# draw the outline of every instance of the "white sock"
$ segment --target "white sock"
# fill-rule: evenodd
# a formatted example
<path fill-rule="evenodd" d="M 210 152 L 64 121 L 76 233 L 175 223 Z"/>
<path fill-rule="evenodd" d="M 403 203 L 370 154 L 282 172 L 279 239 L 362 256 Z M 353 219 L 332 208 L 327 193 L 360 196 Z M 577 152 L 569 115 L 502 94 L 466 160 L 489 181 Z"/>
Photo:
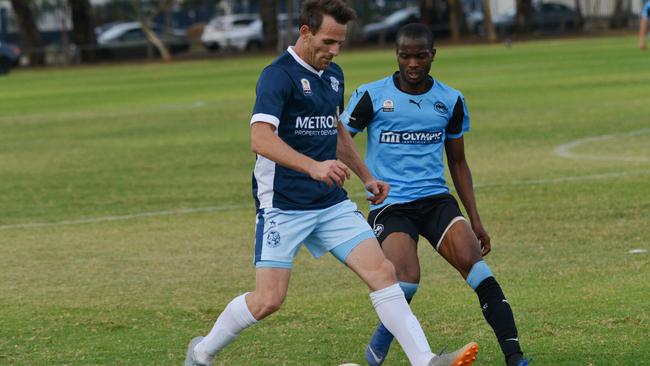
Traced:
<path fill-rule="evenodd" d="M 412 366 L 426 366 L 434 355 L 431 351 L 429 344 L 419 322 L 412 312 L 399 285 L 396 283 L 388 287 L 370 293 L 370 297 L 378 315 L 380 320 L 384 325 L 396 338 L 406 354 Z"/>
<path fill-rule="evenodd" d="M 237 297 L 231 301 L 220 315 L 208 335 L 194 348 L 195 358 L 199 363 L 210 364 L 215 355 L 234 340 L 238 336 L 241 331 L 258 322 L 251 313 L 246 303 L 245 297 L 247 293 Z"/>

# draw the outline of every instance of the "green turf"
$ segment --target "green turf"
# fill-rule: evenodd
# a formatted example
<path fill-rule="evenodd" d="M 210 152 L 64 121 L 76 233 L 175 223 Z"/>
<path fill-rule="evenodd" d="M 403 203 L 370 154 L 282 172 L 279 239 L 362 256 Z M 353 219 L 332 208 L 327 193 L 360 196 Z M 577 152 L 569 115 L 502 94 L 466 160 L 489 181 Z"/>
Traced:
<path fill-rule="evenodd" d="M 249 119 L 257 76 L 271 56 L 206 61 L 22 71 L 0 79 L 0 365 L 179 365 L 189 338 L 206 333 L 228 300 L 253 287 L 252 253 L 254 210 L 250 190 L 250 172 L 255 159 L 249 148 Z M 494 241 L 488 260 L 514 308 L 524 349 L 540 365 L 650 365 L 650 254 L 629 254 L 633 248 L 650 249 L 650 55 L 638 51 L 634 37 L 520 43 L 490 46 L 442 47 L 433 66 L 433 75 L 465 93 L 472 119 L 472 131 L 466 137 L 467 156 L 473 172 L 480 213 Z M 281 311 L 245 333 L 220 355 L 218 365 L 334 365 L 363 361 L 363 349 L 376 320 L 364 286 L 330 256 L 317 261 L 303 251 L 297 258 L 287 301 Z M 459 276 L 422 242 L 423 286 L 412 304 L 435 350 L 476 339 L 482 346 L 477 365 L 499 365 L 503 362 L 492 332 L 482 317 L 475 297 Z M 348 96 L 358 84 L 384 77 L 396 68 L 391 50 L 364 51 L 345 50 L 338 60 L 346 72 L 346 91 Z M 407 359 L 396 346 L 386 365 L 407 365 Z M 358 180 L 347 183 L 352 196 L 365 208 Z"/>

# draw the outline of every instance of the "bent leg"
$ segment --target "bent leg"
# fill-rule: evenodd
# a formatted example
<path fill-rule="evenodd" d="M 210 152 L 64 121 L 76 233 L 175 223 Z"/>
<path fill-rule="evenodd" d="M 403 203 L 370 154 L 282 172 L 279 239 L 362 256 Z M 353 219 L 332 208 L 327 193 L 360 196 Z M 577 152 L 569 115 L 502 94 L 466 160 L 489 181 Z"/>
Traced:
<path fill-rule="evenodd" d="M 385 258 L 375 238 L 362 241 L 349 255 L 346 260 L 346 264 L 367 284 L 371 291 L 370 296 L 380 320 L 397 339 L 404 350 L 412 365 L 426 365 L 434 356 L 430 349 L 428 342 L 419 322 L 412 312 L 405 299 L 404 294 L 397 283 L 393 265 Z"/>
<path fill-rule="evenodd" d="M 438 250 L 441 255 L 456 269 L 477 294 L 484 317 L 494 331 L 507 363 L 521 359 L 523 355 L 518 338 L 518 334 L 512 310 L 499 284 L 494 277 L 489 267 L 482 257 L 479 242 L 467 221 L 459 220 L 453 224 L 446 233 Z"/>
<path fill-rule="evenodd" d="M 279 309 L 285 298 L 290 276 L 290 270 L 281 268 L 257 268 L 256 273 L 256 288 L 253 292 L 242 294 L 231 301 L 220 315 L 209 333 L 194 349 L 194 358 L 201 364 L 210 364 L 219 351 L 235 340 L 239 333 Z"/>

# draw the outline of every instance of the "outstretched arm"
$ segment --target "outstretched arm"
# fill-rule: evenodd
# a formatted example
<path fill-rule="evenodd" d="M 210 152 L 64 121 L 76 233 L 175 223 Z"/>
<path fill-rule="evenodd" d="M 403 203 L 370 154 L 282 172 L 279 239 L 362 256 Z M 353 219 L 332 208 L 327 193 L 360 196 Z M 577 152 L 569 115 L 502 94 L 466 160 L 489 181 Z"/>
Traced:
<path fill-rule="evenodd" d="M 269 123 L 261 122 L 255 122 L 251 128 L 251 147 L 252 151 L 273 161 L 283 166 L 309 175 L 312 179 L 324 182 L 330 186 L 334 185 L 343 186 L 345 180 L 350 177 L 349 171 L 345 165 L 338 161 L 334 160 L 329 160 L 320 162 L 296 151 L 287 144 L 275 134 L 275 126 Z"/>
<path fill-rule="evenodd" d="M 491 248 L 490 238 L 483 226 L 479 215 L 473 190 L 473 185 L 471 172 L 465 157 L 464 144 L 464 140 L 462 136 L 460 138 L 447 140 L 445 146 L 449 168 L 454 186 L 465 209 L 469 217 L 472 228 L 482 245 L 482 254 L 486 255 L 490 252 Z"/>
<path fill-rule="evenodd" d="M 386 198 L 390 188 L 388 184 L 384 182 L 375 179 L 359 155 L 355 144 L 350 133 L 346 129 L 340 121 L 338 127 L 337 157 L 351 169 L 361 180 L 367 190 L 374 195 L 367 199 L 374 204 L 381 204 Z"/>

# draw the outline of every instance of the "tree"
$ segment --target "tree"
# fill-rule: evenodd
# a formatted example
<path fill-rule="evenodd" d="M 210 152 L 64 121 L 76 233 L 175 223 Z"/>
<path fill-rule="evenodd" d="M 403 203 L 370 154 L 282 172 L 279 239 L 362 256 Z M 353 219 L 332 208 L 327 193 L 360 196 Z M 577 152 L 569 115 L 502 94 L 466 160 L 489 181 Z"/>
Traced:
<path fill-rule="evenodd" d="M 516 25 L 517 31 L 523 33 L 529 33 L 532 29 L 532 0 L 516 0 Z"/>
<path fill-rule="evenodd" d="M 482 0 L 483 22 L 484 31 L 487 36 L 489 43 L 496 43 L 497 37 L 494 25 L 492 21 L 490 0 Z"/>
<path fill-rule="evenodd" d="M 20 29 L 24 36 L 29 49 L 30 59 L 30 63 L 33 65 L 44 65 L 45 61 L 42 40 L 33 15 L 31 7 L 31 1 L 21 0 L 10 0 L 13 10 L 16 15 Z"/>
<path fill-rule="evenodd" d="M 262 47 L 265 49 L 275 49 L 278 44 L 278 4 L 277 0 L 267 0 L 259 2 L 259 10 L 263 25 L 263 30 L 262 32 L 263 36 Z"/>
<path fill-rule="evenodd" d="M 72 13 L 73 33 L 73 40 L 76 45 L 80 47 L 80 55 L 82 61 L 91 61 L 96 60 L 97 57 L 95 52 L 97 43 L 94 28 L 95 27 L 90 5 L 89 0 L 68 0 L 69 5 Z"/>
<path fill-rule="evenodd" d="M 171 54 L 156 33 L 152 30 L 150 25 L 155 17 L 163 10 L 167 11 L 171 6 L 171 0 L 160 0 L 157 7 L 152 9 L 147 15 L 141 5 L 139 0 L 131 0 L 131 4 L 141 25 L 147 39 L 158 51 L 163 61 L 171 61 Z"/>
<path fill-rule="evenodd" d="M 449 14 L 450 27 L 451 37 L 453 41 L 459 41 L 462 34 L 463 35 L 467 35 L 469 32 L 465 15 L 465 12 L 463 8 L 461 0 L 448 0 Z"/>

